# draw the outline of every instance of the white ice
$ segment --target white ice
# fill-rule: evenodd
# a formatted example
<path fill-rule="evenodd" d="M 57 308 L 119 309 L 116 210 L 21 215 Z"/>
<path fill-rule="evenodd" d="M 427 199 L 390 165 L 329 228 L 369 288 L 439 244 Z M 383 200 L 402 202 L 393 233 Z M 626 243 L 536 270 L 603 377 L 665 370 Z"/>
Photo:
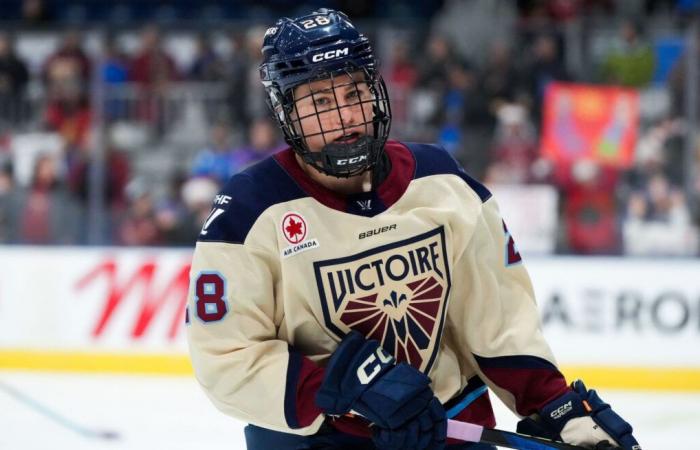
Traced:
<path fill-rule="evenodd" d="M 188 377 L 164 377 L 0 371 L 0 450 L 170 450 L 245 450 L 241 423 L 224 415 L 214 408 L 193 379 Z M 602 391 L 601 396 L 635 427 L 635 434 L 645 450 L 700 450 L 700 393 Z M 119 439 L 109 440 L 86 437 L 73 430 L 71 426 L 118 433 Z M 498 403 L 496 409 L 500 429 L 513 430 L 517 419 Z M 2 385 L 9 386 L 39 403 L 32 407 L 3 390 Z M 37 408 L 50 409 L 74 425 L 59 424 Z"/>

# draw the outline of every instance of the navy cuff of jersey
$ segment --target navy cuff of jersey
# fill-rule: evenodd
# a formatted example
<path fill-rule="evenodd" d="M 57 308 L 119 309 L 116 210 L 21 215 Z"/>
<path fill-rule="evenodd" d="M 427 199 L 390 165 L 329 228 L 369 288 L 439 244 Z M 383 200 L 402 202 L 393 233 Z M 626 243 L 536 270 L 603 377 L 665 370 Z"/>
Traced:
<path fill-rule="evenodd" d="M 526 416 L 538 412 L 545 404 L 569 391 L 565 378 L 553 364 L 543 358 L 527 355 L 506 356 L 498 357 L 484 357 L 474 354 L 475 359 L 483 373 L 495 384 L 514 395 L 516 411 L 521 415 Z"/>
<path fill-rule="evenodd" d="M 284 398 L 284 414 L 288 427 L 294 429 L 303 428 L 311 425 L 322 412 L 315 404 L 315 397 L 323 378 L 324 370 L 290 346 L 288 350 L 289 356 Z"/>
<path fill-rule="evenodd" d="M 293 429 L 300 428 L 297 412 L 296 398 L 297 390 L 302 363 L 302 356 L 290 347 L 289 350 L 289 359 L 287 373 L 285 390 L 284 409 L 285 419 L 289 427 Z"/>

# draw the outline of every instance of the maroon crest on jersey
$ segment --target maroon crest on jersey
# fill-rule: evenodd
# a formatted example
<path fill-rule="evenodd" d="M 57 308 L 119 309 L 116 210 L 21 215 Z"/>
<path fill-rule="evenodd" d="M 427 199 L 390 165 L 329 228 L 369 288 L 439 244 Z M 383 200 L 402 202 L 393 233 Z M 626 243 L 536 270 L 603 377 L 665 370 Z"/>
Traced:
<path fill-rule="evenodd" d="M 427 373 L 432 365 L 440 343 L 450 286 L 450 278 L 443 227 L 439 227 L 431 231 L 405 240 L 375 248 L 348 257 L 315 262 L 314 268 L 326 326 L 340 337 L 352 329 L 381 342 L 382 346 L 400 361 L 405 361 Z"/>

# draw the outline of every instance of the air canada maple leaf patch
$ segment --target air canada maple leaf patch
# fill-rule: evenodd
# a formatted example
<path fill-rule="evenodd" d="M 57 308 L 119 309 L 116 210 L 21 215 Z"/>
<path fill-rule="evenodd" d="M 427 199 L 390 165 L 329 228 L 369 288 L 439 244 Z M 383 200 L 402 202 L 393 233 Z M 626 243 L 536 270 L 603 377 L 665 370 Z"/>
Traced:
<path fill-rule="evenodd" d="M 287 241 L 291 244 L 297 244 L 303 241 L 306 236 L 307 230 L 306 222 L 299 214 L 293 213 L 287 213 L 282 222 L 282 231 Z"/>
<path fill-rule="evenodd" d="M 308 238 L 308 228 L 307 221 L 303 218 L 301 214 L 294 212 L 287 212 L 283 217 L 281 224 L 281 231 L 288 245 L 281 249 L 281 258 L 287 258 L 312 249 L 318 248 L 320 245 L 317 239 Z"/>

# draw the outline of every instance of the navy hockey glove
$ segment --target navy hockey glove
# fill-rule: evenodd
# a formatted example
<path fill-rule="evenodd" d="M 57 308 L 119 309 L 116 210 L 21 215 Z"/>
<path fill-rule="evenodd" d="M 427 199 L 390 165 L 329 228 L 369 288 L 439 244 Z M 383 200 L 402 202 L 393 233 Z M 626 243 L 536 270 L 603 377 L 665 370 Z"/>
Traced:
<path fill-rule="evenodd" d="M 595 390 L 587 390 L 582 381 L 578 380 L 571 384 L 571 391 L 545 405 L 536 419 L 526 418 L 518 422 L 517 431 L 521 433 L 540 436 L 564 441 L 565 443 L 598 449 L 615 448 L 620 447 L 625 450 L 641 450 L 641 447 L 632 435 L 632 427 L 616 413 L 597 394 Z"/>
<path fill-rule="evenodd" d="M 443 407 L 435 397 L 430 387 L 430 378 L 408 364 L 402 363 L 396 365 L 393 357 L 385 352 L 376 340 L 367 340 L 359 333 L 352 331 L 343 340 L 331 357 L 325 371 L 324 379 L 316 397 L 316 404 L 328 415 L 342 415 L 352 410 L 368 420 L 375 425 L 375 445 L 381 449 L 440 449 L 444 447 L 446 432 L 446 417 Z"/>
<path fill-rule="evenodd" d="M 426 408 L 415 417 L 398 428 L 392 429 L 374 428 L 373 440 L 376 447 L 383 450 L 418 450 L 427 449 L 436 450 L 443 449 L 446 441 L 447 423 L 444 408 L 437 398 L 433 397 Z"/>

